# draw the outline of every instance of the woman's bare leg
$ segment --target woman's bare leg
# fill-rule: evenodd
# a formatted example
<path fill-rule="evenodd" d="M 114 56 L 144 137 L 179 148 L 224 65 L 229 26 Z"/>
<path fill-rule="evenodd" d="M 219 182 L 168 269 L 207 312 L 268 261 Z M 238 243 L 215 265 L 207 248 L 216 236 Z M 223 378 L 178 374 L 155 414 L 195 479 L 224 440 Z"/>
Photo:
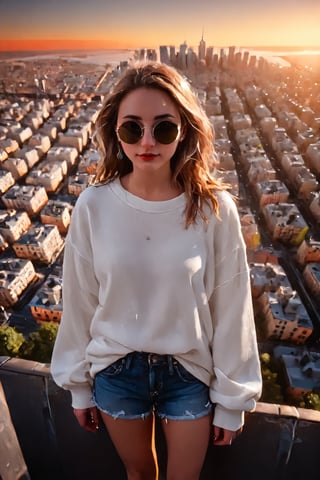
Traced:
<path fill-rule="evenodd" d="M 144 419 L 135 419 L 131 420 L 121 419 L 115 419 L 101 411 L 100 413 L 113 443 L 127 471 L 128 480 L 158 480 L 158 469 L 155 446 L 154 423 L 154 417 L 151 415 Z"/>
<path fill-rule="evenodd" d="M 167 480 L 199 480 L 199 478 L 206 454 L 209 443 L 212 419 L 212 414 L 198 419 L 181 421 L 169 420 L 163 419 L 162 424 L 167 444 L 168 455 L 167 476 Z"/>

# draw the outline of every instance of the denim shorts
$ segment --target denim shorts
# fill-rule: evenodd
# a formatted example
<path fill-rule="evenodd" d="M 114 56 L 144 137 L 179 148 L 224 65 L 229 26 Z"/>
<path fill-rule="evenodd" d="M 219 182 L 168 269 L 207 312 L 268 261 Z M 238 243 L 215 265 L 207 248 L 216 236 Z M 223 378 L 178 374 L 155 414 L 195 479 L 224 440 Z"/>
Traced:
<path fill-rule="evenodd" d="M 100 372 L 95 376 L 93 390 L 93 400 L 98 409 L 110 415 L 114 418 L 133 419 L 147 417 L 153 412 L 162 419 L 181 420 L 193 420 L 208 415 L 212 410 L 212 405 L 209 398 L 209 387 L 193 376 L 173 357 L 169 355 L 161 355 L 143 352 L 133 352 L 118 360 Z"/>

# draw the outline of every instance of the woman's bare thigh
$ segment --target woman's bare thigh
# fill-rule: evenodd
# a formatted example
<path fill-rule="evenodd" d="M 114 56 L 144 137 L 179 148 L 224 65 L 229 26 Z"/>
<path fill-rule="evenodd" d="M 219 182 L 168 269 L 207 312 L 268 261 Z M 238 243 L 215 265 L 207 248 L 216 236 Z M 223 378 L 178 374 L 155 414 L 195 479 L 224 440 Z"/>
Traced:
<path fill-rule="evenodd" d="M 115 419 L 109 415 L 100 411 L 104 423 L 112 441 L 127 471 L 128 479 L 135 478 L 139 478 L 149 480 L 156 480 L 158 477 L 158 469 L 155 446 L 154 423 L 154 417 L 151 415 L 143 419 Z M 138 473 L 140 476 L 135 477 Z"/>
<path fill-rule="evenodd" d="M 198 480 L 205 458 L 207 452 L 212 424 L 212 414 L 193 420 L 163 420 L 162 425 L 167 444 L 168 457 L 167 474 L 167 480 Z"/>

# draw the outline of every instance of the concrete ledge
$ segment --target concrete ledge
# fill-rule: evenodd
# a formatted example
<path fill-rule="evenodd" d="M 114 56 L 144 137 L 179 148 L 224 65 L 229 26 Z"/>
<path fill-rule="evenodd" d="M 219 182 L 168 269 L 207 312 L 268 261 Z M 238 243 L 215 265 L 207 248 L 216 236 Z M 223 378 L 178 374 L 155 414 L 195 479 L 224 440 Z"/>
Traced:
<path fill-rule="evenodd" d="M 27 468 L 20 446 L 11 418 L 2 386 L 0 381 L 0 460 L 0 476 L 1 480 L 5 480 L 30 479 Z"/>
<path fill-rule="evenodd" d="M 104 480 L 108 478 L 115 480 L 125 480 L 126 476 L 122 464 L 102 423 L 97 433 L 91 433 L 81 429 L 72 413 L 70 394 L 58 387 L 52 380 L 48 365 L 17 359 L 6 359 L 3 363 L 0 358 L 0 378 L 16 435 L 29 473 L 32 480 L 67 480 L 76 478 L 78 480 Z M 211 480 L 216 477 L 225 480 L 271 480 L 286 480 L 298 478 L 318 478 L 320 467 L 319 442 L 320 434 L 320 412 L 292 407 L 285 405 L 270 404 L 259 402 L 254 412 L 247 413 L 244 431 L 230 447 L 219 447 L 209 446 L 200 480 Z M 159 458 L 160 480 L 165 479 L 166 457 L 166 449 L 160 421 L 156 420 L 156 446 Z M 4 480 L 18 480 L 18 477 L 8 479 L 4 476 Z M 0 464 L 7 458 L 1 455 Z"/>

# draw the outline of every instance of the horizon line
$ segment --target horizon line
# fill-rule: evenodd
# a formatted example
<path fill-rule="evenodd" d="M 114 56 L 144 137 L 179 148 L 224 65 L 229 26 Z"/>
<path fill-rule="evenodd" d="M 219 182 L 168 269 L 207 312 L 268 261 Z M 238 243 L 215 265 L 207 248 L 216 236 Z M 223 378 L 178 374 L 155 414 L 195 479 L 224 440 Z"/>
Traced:
<path fill-rule="evenodd" d="M 94 51 L 117 50 L 126 50 L 155 49 L 154 47 L 142 46 L 137 47 L 123 46 L 115 46 L 103 47 L 99 46 L 95 47 L 84 47 L 86 46 L 78 47 L 70 47 L 50 46 L 46 48 L 42 47 L 28 47 L 3 48 L 2 49 L 0 45 L 0 52 L 7 53 L 35 51 L 43 52 L 54 51 Z M 210 45 L 206 48 L 228 48 L 232 47 L 237 48 L 265 49 L 296 50 L 320 50 L 320 45 L 305 45 L 301 44 L 297 45 L 286 45 L 278 44 L 258 45 L 254 44 L 246 45 L 239 45 L 232 43 L 228 45 Z M 157 48 L 161 45 L 166 45 L 164 44 L 159 44 Z M 172 44 L 167 44 L 168 48 Z"/>

